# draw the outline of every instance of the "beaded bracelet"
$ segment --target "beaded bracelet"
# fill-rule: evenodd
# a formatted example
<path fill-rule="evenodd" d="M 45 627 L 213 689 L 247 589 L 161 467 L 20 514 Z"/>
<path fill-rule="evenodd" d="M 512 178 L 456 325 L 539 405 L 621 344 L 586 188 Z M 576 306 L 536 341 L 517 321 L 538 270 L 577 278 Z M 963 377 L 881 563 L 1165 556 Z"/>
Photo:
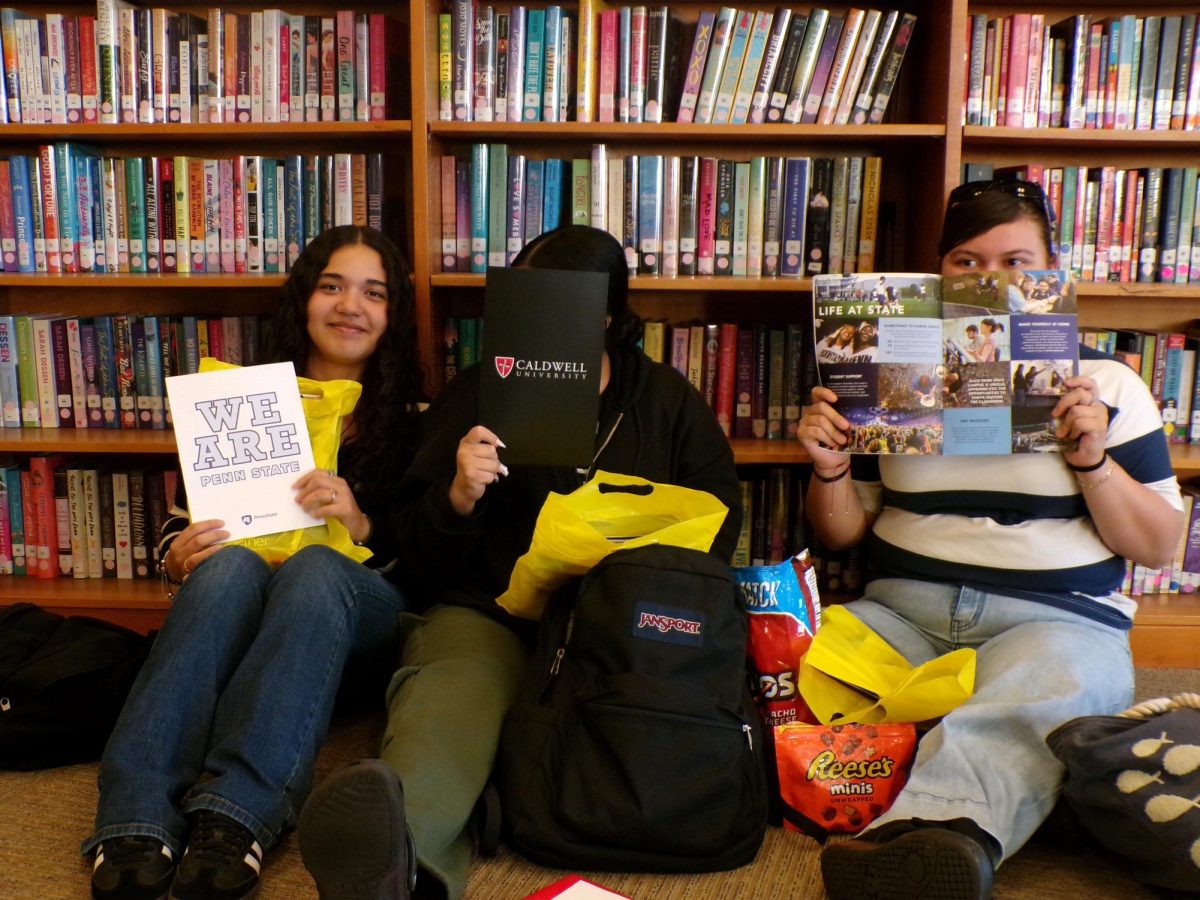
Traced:
<path fill-rule="evenodd" d="M 1087 466 L 1077 466 L 1063 459 L 1069 469 L 1077 473 L 1085 473 L 1095 471 L 1101 468 L 1110 458 L 1106 450 L 1101 459 L 1095 464 Z"/>
<path fill-rule="evenodd" d="M 1087 482 L 1078 478 L 1076 480 L 1082 491 L 1086 491 L 1103 484 L 1111 477 L 1115 468 L 1115 461 L 1109 459 L 1109 464 L 1102 477 L 1095 481 Z M 1092 471 L 1093 469 L 1082 470 L 1085 471 Z"/>
<path fill-rule="evenodd" d="M 823 483 L 833 483 L 839 481 L 849 473 L 851 465 L 848 461 L 845 467 L 836 474 L 828 477 L 820 475 L 814 467 L 812 474 L 814 478 Z"/>

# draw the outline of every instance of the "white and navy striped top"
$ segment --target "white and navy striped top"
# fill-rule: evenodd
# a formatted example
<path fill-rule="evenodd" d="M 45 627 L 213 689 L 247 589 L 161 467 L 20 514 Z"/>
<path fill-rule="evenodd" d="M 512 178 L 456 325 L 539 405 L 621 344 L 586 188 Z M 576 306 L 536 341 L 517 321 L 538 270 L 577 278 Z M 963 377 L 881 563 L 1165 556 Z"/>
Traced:
<path fill-rule="evenodd" d="M 1119 593 L 1126 561 L 1112 552 L 1097 535 L 1075 477 L 1056 452 L 1004 456 L 855 456 L 854 481 L 867 511 L 879 511 L 869 543 L 869 556 L 875 577 L 899 577 L 966 585 L 1049 604 L 1119 628 L 1130 628 L 1136 604 Z M 1159 411 L 1143 380 L 1124 363 L 1081 346 L 1080 372 L 1097 382 L 1100 399 L 1111 408 L 1106 447 L 1111 457 L 1130 475 L 1182 510 L 1180 492 L 1171 465 Z"/>

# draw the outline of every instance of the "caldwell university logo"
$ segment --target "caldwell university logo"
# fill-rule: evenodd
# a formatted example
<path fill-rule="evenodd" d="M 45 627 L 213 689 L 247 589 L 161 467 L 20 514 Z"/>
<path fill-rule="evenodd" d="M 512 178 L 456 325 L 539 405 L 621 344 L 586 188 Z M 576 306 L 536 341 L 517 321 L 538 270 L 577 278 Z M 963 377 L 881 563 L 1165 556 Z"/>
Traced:
<path fill-rule="evenodd" d="M 548 380 L 577 380 L 586 379 L 588 374 L 587 366 L 582 362 L 565 360 L 533 359 L 518 358 L 511 356 L 495 356 L 494 361 L 495 368 L 501 379 L 506 379 L 511 375 L 520 378 L 528 378 Z"/>

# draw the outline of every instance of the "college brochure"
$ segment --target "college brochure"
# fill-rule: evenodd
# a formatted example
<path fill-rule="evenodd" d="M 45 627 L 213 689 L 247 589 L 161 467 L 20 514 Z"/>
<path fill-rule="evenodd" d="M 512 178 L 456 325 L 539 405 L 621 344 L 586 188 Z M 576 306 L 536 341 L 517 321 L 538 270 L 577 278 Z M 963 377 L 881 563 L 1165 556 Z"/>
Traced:
<path fill-rule="evenodd" d="M 1010 270 L 947 276 L 913 273 L 881 273 L 815 276 L 813 289 L 815 354 L 820 382 L 838 395 L 838 410 L 851 424 L 849 452 L 965 455 L 1004 454 L 1061 450 L 1051 412 L 1066 389 L 1064 380 L 1078 372 L 1078 331 L 1074 282 L 1062 271 Z"/>
<path fill-rule="evenodd" d="M 608 275 L 604 273 L 492 267 L 486 273 L 483 341 L 479 412 L 480 423 L 495 433 L 505 445 L 499 456 L 506 465 L 589 466 L 594 453 L 604 341 Z"/>
<path fill-rule="evenodd" d="M 169 377 L 166 381 L 181 469 L 191 520 L 222 519 L 233 540 L 324 524 L 323 520 L 306 514 L 295 501 L 294 482 L 315 467 L 312 449 L 293 364 L 288 362 Z"/>

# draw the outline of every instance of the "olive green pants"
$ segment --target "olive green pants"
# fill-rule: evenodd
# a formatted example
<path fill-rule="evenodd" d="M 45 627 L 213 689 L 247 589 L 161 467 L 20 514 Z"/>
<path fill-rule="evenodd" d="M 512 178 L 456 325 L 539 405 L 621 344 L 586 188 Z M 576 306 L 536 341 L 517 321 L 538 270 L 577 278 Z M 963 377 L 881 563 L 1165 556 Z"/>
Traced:
<path fill-rule="evenodd" d="M 400 667 L 393 677 L 387 694 L 388 720 L 379 756 L 399 774 L 404 793 L 407 819 L 422 870 L 419 881 L 433 876 L 444 885 L 447 897 L 456 900 L 464 894 L 474 845 L 468 826 L 471 813 L 491 773 L 504 717 L 515 698 L 528 655 L 522 641 L 509 628 L 477 611 L 465 607 L 436 606 L 423 617 L 408 617 Z"/>

